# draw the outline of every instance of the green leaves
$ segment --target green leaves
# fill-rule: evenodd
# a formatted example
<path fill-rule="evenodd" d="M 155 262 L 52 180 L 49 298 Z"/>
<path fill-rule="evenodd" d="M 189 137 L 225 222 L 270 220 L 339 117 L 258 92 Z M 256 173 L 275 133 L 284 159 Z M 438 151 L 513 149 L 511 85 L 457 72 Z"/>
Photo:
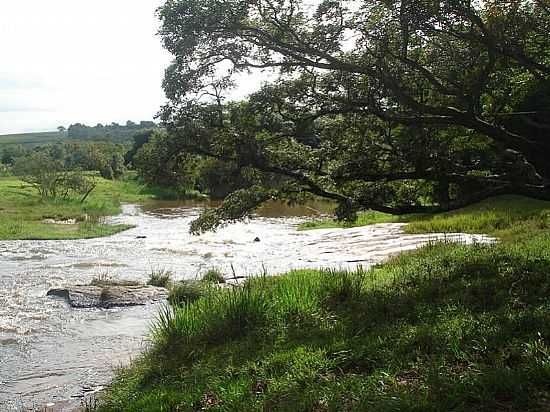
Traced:
<path fill-rule="evenodd" d="M 453 209 L 498 193 L 525 193 L 550 199 L 550 140 L 546 138 L 550 124 L 538 114 L 548 108 L 542 93 L 533 92 L 534 87 L 545 91 L 550 81 L 550 42 L 540 29 L 550 24 L 549 12 L 536 2 L 413 2 L 409 1 L 355 2 L 323 1 L 314 5 L 302 0 L 223 1 L 219 0 L 171 0 L 159 10 L 162 23 L 161 36 L 174 59 L 163 84 L 169 100 L 161 114 L 174 140 L 183 145 L 176 148 L 258 171 L 265 177 L 254 183 L 283 197 L 297 190 L 338 201 L 342 217 L 353 216 L 357 210 L 368 209 L 396 213 Z M 241 102 L 225 103 L 238 73 L 246 71 L 252 76 L 267 68 L 277 76 Z M 240 213 L 211 213 L 204 221 L 229 220 Z M 507 120 L 511 115 L 521 107 L 520 117 Z M 272 175 L 283 177 L 274 186 Z"/>
<path fill-rule="evenodd" d="M 255 209 L 268 200 L 273 199 L 274 192 L 258 186 L 253 186 L 247 189 L 240 189 L 230 194 L 223 202 L 221 206 L 215 209 L 209 209 L 203 212 L 200 217 L 192 222 L 190 228 L 190 232 L 194 234 L 198 234 L 216 229 L 222 225 L 249 217 Z"/>

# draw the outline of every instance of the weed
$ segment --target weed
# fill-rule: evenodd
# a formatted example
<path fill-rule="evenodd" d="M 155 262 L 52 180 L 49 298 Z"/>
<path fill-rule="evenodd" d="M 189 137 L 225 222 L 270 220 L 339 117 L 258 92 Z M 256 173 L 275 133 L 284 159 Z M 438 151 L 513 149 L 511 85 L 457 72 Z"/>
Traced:
<path fill-rule="evenodd" d="M 202 276 L 201 281 L 203 282 L 217 284 L 221 284 L 225 283 L 225 281 L 224 274 L 219 269 L 215 268 L 211 268 Z"/>
<path fill-rule="evenodd" d="M 195 301 L 205 294 L 206 285 L 203 283 L 192 280 L 183 280 L 171 285 L 168 300 L 171 305 L 177 306 L 181 306 Z"/>
<path fill-rule="evenodd" d="M 170 284 L 171 279 L 173 275 L 173 272 L 168 270 L 162 269 L 151 270 L 147 284 L 158 287 L 168 288 Z"/>
<path fill-rule="evenodd" d="M 93 278 L 89 285 L 92 286 L 100 287 L 104 288 L 116 286 L 138 286 L 141 284 L 136 281 L 126 280 L 122 280 L 113 278 L 112 275 L 107 272 L 104 272 Z"/>

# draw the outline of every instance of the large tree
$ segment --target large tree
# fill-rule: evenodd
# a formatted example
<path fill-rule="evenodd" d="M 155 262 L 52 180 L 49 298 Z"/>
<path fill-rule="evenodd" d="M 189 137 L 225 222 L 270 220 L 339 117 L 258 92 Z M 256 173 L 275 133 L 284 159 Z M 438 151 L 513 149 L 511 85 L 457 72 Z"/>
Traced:
<path fill-rule="evenodd" d="M 197 230 L 215 227 L 219 222 L 244 217 L 259 203 L 274 197 L 291 197 L 307 192 L 337 200 L 341 217 L 350 217 L 358 210 L 367 208 L 394 213 L 448 210 L 497 194 L 516 193 L 550 199 L 550 5 L 547 0 L 470 1 L 466 0 L 303 1 L 299 0 L 169 0 L 159 9 L 164 45 L 176 58 L 167 70 L 164 85 L 169 102 L 163 109 L 162 118 L 174 138 L 174 150 L 191 150 L 266 172 L 285 176 L 288 184 L 273 190 L 263 186 L 229 196 L 223 208 L 208 213 L 192 227 Z M 236 75 L 257 70 L 271 70 L 278 77 L 263 86 L 243 103 L 223 104 Z"/>

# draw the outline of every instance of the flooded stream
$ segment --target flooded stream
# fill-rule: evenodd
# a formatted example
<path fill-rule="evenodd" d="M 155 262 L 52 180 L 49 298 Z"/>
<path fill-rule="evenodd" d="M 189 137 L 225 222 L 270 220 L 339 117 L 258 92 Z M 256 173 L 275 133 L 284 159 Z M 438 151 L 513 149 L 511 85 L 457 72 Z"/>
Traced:
<path fill-rule="evenodd" d="M 158 308 L 154 305 L 121 309 L 70 309 L 64 301 L 45 296 L 51 287 L 89 283 L 95 277 L 108 273 L 117 278 L 146 281 L 152 269 L 173 270 L 176 279 L 194 278 L 210 268 L 219 268 L 229 276 L 232 264 L 238 276 L 256 275 L 265 270 L 272 275 L 293 269 L 327 267 L 344 268 L 367 267 L 399 251 L 411 249 L 442 236 L 432 235 L 404 235 L 400 224 L 383 224 L 351 229 L 328 229 L 298 232 L 295 226 L 309 213 L 307 209 L 297 209 L 289 213 L 275 209 L 264 209 L 262 216 L 249 222 L 236 224 L 199 236 L 188 235 L 189 222 L 201 212 L 199 208 L 187 205 L 157 204 L 146 209 L 126 204 L 122 215 L 109 219 L 114 223 L 129 223 L 137 227 L 107 238 L 70 241 L 0 241 L 0 411 L 25 410 L 54 403 L 58 409 L 71 408 L 85 395 L 101 389 L 112 378 L 113 368 L 126 363 L 146 347 L 148 330 Z M 486 240 L 483 236 L 445 235 L 451 238 L 469 242 Z"/>

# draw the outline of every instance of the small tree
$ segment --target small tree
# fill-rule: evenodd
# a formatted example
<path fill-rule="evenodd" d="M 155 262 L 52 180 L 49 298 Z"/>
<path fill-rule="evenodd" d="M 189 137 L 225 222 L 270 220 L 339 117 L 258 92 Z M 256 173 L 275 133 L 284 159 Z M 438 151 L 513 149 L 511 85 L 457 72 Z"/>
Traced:
<path fill-rule="evenodd" d="M 123 155 L 117 152 L 112 155 L 112 160 L 111 158 L 110 166 L 112 170 L 114 179 L 119 179 L 123 177 L 125 170 L 124 160 Z"/>
<path fill-rule="evenodd" d="M 86 176 L 79 170 L 68 170 L 60 160 L 52 158 L 51 155 L 45 152 L 33 152 L 28 155 L 17 160 L 13 168 L 14 174 L 37 189 L 42 198 L 61 198 L 66 199 L 74 195 L 78 195 L 83 203 L 96 186 L 96 182 L 91 178 Z"/>
<path fill-rule="evenodd" d="M 3 147 L 1 154 L 0 163 L 7 165 L 13 165 L 18 158 L 25 156 L 29 152 L 21 145 L 7 145 Z"/>
<path fill-rule="evenodd" d="M 13 169 L 15 175 L 20 177 L 24 181 L 35 187 L 42 198 L 57 198 L 60 187 L 60 184 L 64 177 L 64 168 L 61 161 L 53 159 L 49 154 L 42 152 L 33 152 L 28 155 L 20 158 L 15 163 Z"/>
<path fill-rule="evenodd" d="M 65 191 L 63 195 L 64 198 L 68 198 L 71 194 L 80 196 L 80 203 L 84 203 L 84 202 L 97 185 L 97 182 L 92 178 L 85 175 L 79 170 L 74 170 L 66 173 L 64 181 L 63 180 L 62 185 Z"/>
<path fill-rule="evenodd" d="M 114 175 L 113 170 L 110 164 L 104 164 L 100 169 L 100 175 L 105 179 L 109 180 L 113 180 L 114 179 Z"/>

